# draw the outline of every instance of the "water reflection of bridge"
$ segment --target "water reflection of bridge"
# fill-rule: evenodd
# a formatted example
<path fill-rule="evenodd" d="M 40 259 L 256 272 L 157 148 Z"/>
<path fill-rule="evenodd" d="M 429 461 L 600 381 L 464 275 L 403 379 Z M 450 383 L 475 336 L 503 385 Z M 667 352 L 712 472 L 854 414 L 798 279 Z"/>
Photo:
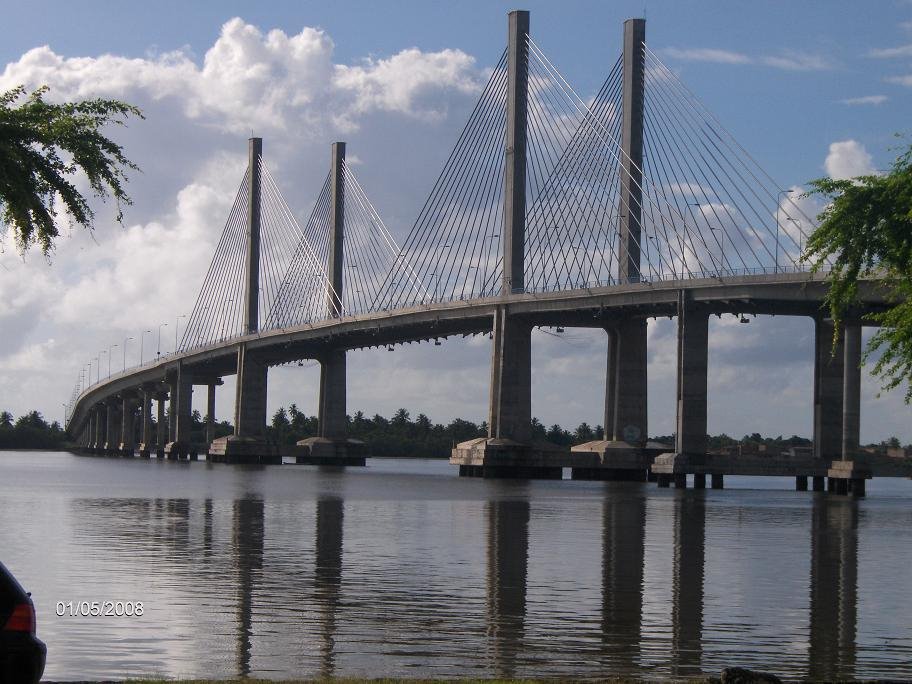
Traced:
<path fill-rule="evenodd" d="M 268 506 L 253 492 L 233 501 L 228 508 L 210 499 L 144 500 L 140 499 L 74 500 L 74 520 L 103 513 L 111 522 L 109 537 L 86 537 L 82 543 L 104 545 L 104 554 L 132 554 L 138 539 L 150 540 L 176 568 L 176 582 L 218 583 L 214 599 L 225 602 L 219 634 L 234 633 L 234 646 L 211 634 L 201 638 L 211 657 L 234 662 L 231 674 L 247 677 L 261 672 L 256 661 L 280 651 L 285 661 L 299 662 L 309 676 L 345 676 L 349 664 L 339 662 L 340 652 L 357 653 L 361 644 L 346 603 L 346 572 L 355 572 L 356 559 L 347 560 L 344 542 L 346 501 L 338 494 L 320 495 L 313 504 L 313 517 L 300 528 L 301 549 L 290 556 L 269 534 L 285 533 L 267 523 Z M 671 523 L 666 567 L 657 569 L 669 597 L 658 633 L 654 614 L 646 619 L 646 591 L 656 591 L 656 568 L 647 568 L 656 558 L 647 553 L 653 502 L 644 495 L 632 495 L 629 486 L 608 484 L 600 510 L 600 635 L 593 675 L 652 672 L 685 679 L 718 669 L 721 649 L 707 620 L 727 619 L 707 608 L 708 581 L 718 569 L 708 566 L 706 553 L 714 528 L 707 521 L 707 501 L 703 492 L 678 492 L 659 502 L 660 519 Z M 529 622 L 540 607 L 527 599 L 536 556 L 530 555 L 530 532 L 536 528 L 535 501 L 514 491 L 513 498 L 489 500 L 483 507 L 483 538 L 479 540 L 485 558 L 483 617 L 466 612 L 460 620 L 465 632 L 475 631 L 485 644 L 470 667 L 496 677 L 529 676 L 542 662 Z M 816 493 L 807 514 L 809 564 L 805 677 L 814 680 L 851 679 L 856 673 L 858 627 L 858 502 Z M 423 621 L 422 592 L 415 593 L 415 618 L 397 616 L 397 638 L 427 639 L 427 629 L 442 630 L 432 640 L 446 640 L 456 623 Z M 749 665 L 776 670 L 771 654 L 744 654 Z M 376 593 L 377 604 L 368 610 L 383 618 L 385 600 L 401 600 L 389 594 Z M 579 627 L 571 620 L 552 628 L 566 635 Z M 273 615 L 276 604 L 287 604 L 288 614 Z M 395 649 L 390 643 L 381 655 L 395 660 Z M 584 572 L 577 563 L 567 563 L 567 572 Z M 429 659 L 438 655 L 421 646 Z M 186 563 L 198 563 L 188 574 Z M 294 568 L 295 553 L 301 564 Z"/>

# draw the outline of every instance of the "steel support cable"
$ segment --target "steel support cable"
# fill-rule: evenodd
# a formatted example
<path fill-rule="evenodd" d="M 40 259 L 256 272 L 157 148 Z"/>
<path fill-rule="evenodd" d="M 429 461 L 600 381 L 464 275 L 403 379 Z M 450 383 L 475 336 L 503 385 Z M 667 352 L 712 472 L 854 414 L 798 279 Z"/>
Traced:
<path fill-rule="evenodd" d="M 330 204 L 330 175 L 328 172 L 323 185 L 306 224 L 304 236 L 296 245 L 292 263 L 289 267 L 289 284 L 281 311 L 286 321 L 284 325 L 294 325 L 303 321 L 309 322 L 317 315 L 314 307 L 312 290 L 319 286 L 314 283 L 314 263 L 310 256 L 306 245 L 311 245 L 319 262 L 324 263 L 328 250 L 328 228 Z"/>
<path fill-rule="evenodd" d="M 704 203 L 713 204 L 693 170 L 690 163 L 691 156 L 681 147 L 677 138 L 672 138 L 677 154 L 668 155 L 665 151 L 665 147 L 670 148 L 665 132 L 672 129 L 672 124 L 665 125 L 661 110 L 656 111 L 647 106 L 643 110 L 651 124 L 655 118 L 657 123 L 649 128 L 655 132 L 656 140 L 660 142 L 659 147 L 664 156 L 674 159 L 682 173 L 683 181 L 674 175 L 675 186 L 679 192 L 686 190 L 694 201 L 693 203 L 687 202 L 688 205 L 703 206 L 693 189 L 695 184 L 702 194 Z M 695 224 L 695 230 L 703 244 L 715 268 L 715 257 Z M 686 210 L 683 229 L 686 236 L 687 234 Z M 683 169 L 680 165 L 682 158 L 688 169 Z M 696 248 L 691 244 L 691 251 L 696 254 Z M 703 265 L 697 257 L 701 270 L 703 270 Z M 709 183 L 708 179 L 702 173 L 705 182 Z"/>
<path fill-rule="evenodd" d="M 410 260 L 417 265 L 419 279 L 424 283 L 432 267 L 436 267 L 440 283 L 443 263 L 455 263 L 454 253 L 458 253 L 457 236 L 465 232 L 460 230 L 461 208 L 467 193 L 471 194 L 471 183 L 483 175 L 476 170 L 478 160 L 486 158 L 485 146 L 478 143 L 485 141 L 486 119 L 488 115 L 487 107 L 479 101 L 474 117 L 469 123 L 451 164 L 444 168 L 445 184 L 436 186 L 434 197 L 430 198 L 431 208 L 415 227 L 423 232 L 422 239 L 411 247 L 401 250 L 403 255 L 400 260 L 406 259 L 408 254 L 415 255 Z M 446 292 L 451 288 L 448 276 L 442 280 Z M 397 285 L 401 285 L 402 275 L 399 267 Z M 402 301 L 402 289 L 397 303 Z M 432 254 L 435 245 L 439 251 Z M 430 262 L 435 256 L 438 261 Z"/>
<path fill-rule="evenodd" d="M 288 268 L 286 292 L 277 314 L 282 316 L 282 327 L 291 326 L 303 321 L 309 322 L 316 315 L 312 300 L 314 262 L 309 256 L 308 244 L 322 234 L 328 241 L 328 227 L 330 184 L 330 176 L 328 172 L 307 223 L 304 235 L 296 246 L 292 261 Z M 318 253 L 325 253 L 325 250 L 318 248 Z"/>
<path fill-rule="evenodd" d="M 547 131 L 546 115 L 550 109 L 557 112 L 556 118 L 560 121 L 562 114 L 544 84 L 550 80 L 530 59 L 530 71 L 533 75 L 533 82 L 538 86 L 530 103 L 529 111 L 531 115 L 529 119 L 534 138 L 539 144 L 532 147 L 539 160 L 537 166 L 543 169 L 542 178 L 537 180 L 539 190 L 536 198 L 530 203 L 527 213 L 527 230 L 531 227 L 526 246 L 527 257 L 532 257 L 527 267 L 530 272 L 533 289 L 539 281 L 540 287 L 547 288 L 549 280 L 548 265 L 559 284 L 561 276 L 555 256 L 555 239 L 559 248 L 560 260 L 566 262 L 565 250 L 560 234 L 547 230 L 548 216 L 540 216 L 544 224 L 537 224 L 536 219 L 549 204 L 549 198 L 555 195 L 554 183 L 566 180 L 559 177 L 561 162 L 566 153 L 567 139 L 572 140 L 572 134 L 561 120 L 561 127 L 551 125 L 556 132 Z M 540 281 L 535 276 L 537 264 L 541 264 L 542 271 Z M 553 227 L 562 228 L 556 220 Z M 547 250 L 542 246 L 547 240 Z M 569 269 L 564 265 L 569 279 Z M 560 145 L 562 151 L 557 150 L 556 145 Z M 564 140 L 558 139 L 562 132 Z M 551 259 L 546 261 L 546 252 Z M 553 220 L 553 206 L 551 212 Z"/>
<path fill-rule="evenodd" d="M 296 219 L 272 179 L 267 169 L 265 175 L 269 179 L 270 183 L 268 184 L 275 195 L 278 208 L 281 212 L 294 226 L 297 232 L 303 237 L 304 233 L 298 224 Z M 333 307 L 338 315 L 342 315 L 335 303 L 339 298 L 328 278 L 323 264 L 320 264 L 309 243 L 305 240 L 303 240 L 308 257 L 314 261 L 318 267 L 328 290 L 332 295 Z"/>
<path fill-rule="evenodd" d="M 478 147 L 482 166 L 470 173 L 473 178 L 472 184 L 467 188 L 470 201 L 466 204 L 461 196 L 457 203 L 463 209 L 457 220 L 461 219 L 461 237 L 456 259 L 447 261 L 446 282 L 455 275 L 454 288 L 451 295 L 454 299 L 461 278 L 460 298 L 465 298 L 469 279 L 470 271 L 474 271 L 469 295 L 474 294 L 479 273 L 481 269 L 480 258 L 474 259 L 475 251 L 482 252 L 488 233 L 487 225 L 490 212 L 494 207 L 491 200 L 493 189 L 503 178 L 503 138 L 498 134 L 501 128 L 505 132 L 505 116 L 502 124 L 496 118 L 489 122 L 483 139 L 486 145 Z M 455 241 L 449 240 L 450 245 L 455 245 Z"/>
<path fill-rule="evenodd" d="M 605 231 L 604 210 L 607 201 L 612 195 L 612 188 L 616 188 L 614 182 L 597 182 L 605 179 L 596 174 L 603 174 L 607 166 L 609 181 L 616 181 L 619 177 L 616 169 L 608 165 L 604 145 L 594 145 L 592 138 L 593 123 L 587 115 L 581 127 L 586 131 L 580 134 L 580 149 L 591 157 L 590 172 L 583 178 L 588 188 L 596 187 L 596 193 L 590 210 L 598 227 L 597 231 L 591 231 L 591 242 L 587 242 L 586 249 L 591 243 L 598 254 L 610 280 L 613 258 L 606 262 L 604 245 L 608 244 L 609 250 L 614 250 L 611 235 Z M 608 104 L 613 104 L 614 97 L 620 95 L 622 86 L 621 71 L 621 60 L 619 59 L 595 100 L 591 113 L 592 118 L 598 120 L 602 118 L 602 112 L 608 108 Z M 618 108 L 613 106 L 613 121 L 617 131 L 610 129 L 612 133 L 619 137 L 620 133 L 620 117 L 616 115 Z M 602 270 L 600 266 L 594 273 L 596 283 L 600 283 Z M 599 104 L 599 97 L 604 97 L 610 101 Z M 608 223 L 610 228 L 611 210 L 608 211 Z"/>
<path fill-rule="evenodd" d="M 501 122 L 496 119 L 486 123 L 485 133 L 478 141 L 472 161 L 475 166 L 469 169 L 470 184 L 463 186 L 460 196 L 451 204 L 461 209 L 458 213 L 451 212 L 447 222 L 448 227 L 444 237 L 446 251 L 441 253 L 441 260 L 428 266 L 435 268 L 450 298 L 456 298 L 456 291 L 460 289 L 460 296 L 464 298 L 469 272 L 477 269 L 477 264 L 467 263 L 467 256 L 473 237 L 477 243 L 478 223 L 478 213 L 485 214 L 484 208 L 490 208 L 489 190 L 497 181 L 498 172 L 502 167 L 499 159 L 502 155 L 503 138 L 497 135 Z M 472 222 L 466 231 L 465 216 L 466 207 L 473 215 Z M 482 207 L 481 212 L 477 211 L 475 207 Z"/>
<path fill-rule="evenodd" d="M 766 230 L 774 240 L 778 241 L 778 237 L 766 226 L 767 219 L 773 220 L 774 213 L 764 216 L 767 211 L 765 201 L 771 201 L 775 206 L 779 204 L 777 190 L 770 190 L 753 172 L 750 167 L 731 146 L 726 144 L 724 140 L 714 128 L 711 121 L 705 116 L 701 116 L 701 109 L 712 115 L 703 107 L 697 109 L 690 100 L 693 97 L 680 81 L 666 75 L 665 78 L 669 85 L 669 90 L 674 88 L 685 94 L 680 97 L 673 97 L 673 102 L 681 109 L 679 101 L 683 99 L 690 107 L 689 123 L 691 127 L 701 132 L 705 129 L 711 132 L 711 136 L 704 133 L 700 139 L 707 151 L 712 153 L 706 146 L 707 139 L 715 149 L 719 159 L 723 160 L 732 170 L 744 186 L 735 185 L 739 193 L 751 208 L 752 213 L 757 217 L 759 222 Z M 745 178 L 735 165 L 731 161 L 730 157 L 721 150 L 716 142 L 716 140 L 726 145 L 734 154 L 745 171 L 750 175 L 752 182 Z M 744 194 L 742 187 L 747 187 L 750 193 L 763 207 L 763 211 L 759 212 L 756 208 Z M 767 200 L 765 200 L 758 195 L 756 189 L 757 185 L 767 192 Z M 800 248 L 800 246 L 786 229 L 786 234 L 794 246 Z M 763 175 L 766 175 L 762 168 L 757 165 L 753 158 L 748 155 L 747 156 Z M 667 69 L 659 61 L 660 73 L 667 74 Z M 720 168 L 731 180 L 731 175 L 721 163 Z M 758 237 L 759 240 L 769 254 L 769 249 L 762 238 Z M 789 202 L 801 211 L 799 207 L 789 197 Z M 737 208 L 741 214 L 740 205 L 735 203 L 733 198 L 732 202 Z M 804 233 L 799 224 L 798 229 L 803 235 Z M 748 219 L 744 217 L 746 222 L 751 223 Z M 698 126 L 693 125 L 695 120 Z M 808 220 L 813 226 L 813 221 Z"/>
<path fill-rule="evenodd" d="M 619 201 L 620 185 L 620 176 L 619 169 L 608 162 L 606 146 L 601 144 L 596 146 L 600 151 L 598 159 L 601 168 L 610 168 L 609 182 L 603 183 L 599 192 L 596 210 L 597 215 L 604 215 L 607 206 L 607 221 L 602 223 L 599 230 L 604 245 L 608 246 L 608 262 L 604 258 L 604 246 L 602 250 L 602 261 L 606 267 L 609 284 L 613 282 L 613 274 L 615 259 L 620 260 L 616 245 L 617 232 L 614 227 L 614 218 Z M 602 124 L 612 140 L 620 138 L 621 118 L 620 114 L 622 110 L 619 100 L 622 94 L 623 81 L 622 76 L 622 60 L 620 56 L 615 65 L 595 99 L 592 110 L 595 121 L 600 121 L 609 113 L 610 119 Z M 590 148 L 594 145 L 591 140 L 592 131 L 589 131 L 587 144 Z M 591 129 L 593 123 L 587 121 Z"/>
<path fill-rule="evenodd" d="M 202 287 L 199 292 L 191 312 L 191 316 L 180 342 L 179 348 L 183 349 L 188 346 L 196 344 L 205 337 L 202 332 L 205 328 L 205 316 L 206 306 L 215 280 L 224 260 L 224 246 L 228 238 L 233 216 L 230 213 L 213 256 Z"/>
<path fill-rule="evenodd" d="M 454 229 L 459 236 L 446 234 L 447 252 L 440 262 L 432 264 L 438 274 L 438 280 L 444 283 L 444 291 L 451 298 L 456 298 L 458 289 L 460 298 L 465 298 L 470 272 L 474 271 L 473 280 L 477 280 L 477 273 L 481 266 L 468 256 L 470 252 L 475 254 L 470 245 L 483 245 L 487 231 L 491 212 L 497 209 L 492 202 L 494 189 L 503 177 L 503 143 L 506 127 L 505 108 L 495 107 L 490 109 L 483 132 L 476 145 L 475 167 L 470 170 L 471 185 L 465 186 L 465 191 L 454 203 L 462 211 L 449 217 L 455 224 Z M 466 214 L 471 220 L 466 231 Z M 504 100 L 506 86 L 504 81 Z M 466 197 L 471 198 L 467 203 Z"/>
<path fill-rule="evenodd" d="M 663 201 L 670 204 L 674 202 L 680 212 L 686 212 L 686 206 L 682 209 L 679 203 L 681 197 L 673 190 L 677 187 L 677 181 L 669 181 L 669 173 L 666 163 L 666 152 L 663 146 L 653 146 L 652 137 L 660 133 L 651 122 L 652 114 L 648 104 L 644 109 L 644 116 L 648 133 L 644 138 L 644 143 L 648 149 L 646 161 L 654 170 L 660 181 L 656 186 L 656 192 L 661 194 Z M 672 272 L 673 277 L 678 278 L 677 264 L 680 264 L 680 275 L 683 279 L 685 269 L 684 262 L 686 255 L 683 245 L 683 240 L 674 221 L 669 221 L 662 215 L 662 228 L 666 247 L 672 257 L 671 261 L 673 265 Z M 674 251 L 672 243 L 668 235 L 668 228 L 669 224 L 680 252 Z M 666 189 L 672 189 L 671 199 L 667 194 Z M 650 153 L 655 149 L 655 154 Z"/>
<path fill-rule="evenodd" d="M 205 343 L 208 324 L 207 317 L 203 313 L 213 291 L 217 291 L 224 274 L 223 264 L 226 258 L 226 247 L 230 242 L 233 224 L 237 219 L 237 215 L 242 209 L 245 198 L 246 174 L 240 184 L 223 230 L 204 281 L 190 315 L 190 320 L 184 332 L 179 348 L 183 349 L 195 343 Z"/>
<path fill-rule="evenodd" d="M 356 289 L 352 296 L 353 301 L 358 300 L 356 305 L 362 312 L 368 310 L 369 303 L 375 296 L 376 281 L 378 274 L 385 274 L 386 265 L 382 263 L 377 249 L 382 245 L 376 238 L 376 232 L 380 232 L 371 215 L 367 210 L 359 194 L 359 189 L 352 173 L 347 167 L 343 166 L 343 175 L 346 185 L 346 217 L 354 213 L 356 217 L 353 238 L 356 263 L 351 265 L 357 270 L 350 277 Z M 348 245 L 349 223 L 346 218 L 346 243 Z M 363 298 L 354 297 L 360 289 Z M 394 257 L 397 250 L 392 252 L 387 245 L 387 249 Z M 349 211 L 349 199 L 353 200 Z"/>
<path fill-rule="evenodd" d="M 472 118 L 465 129 L 465 134 L 458 149 L 441 176 L 459 177 L 458 184 L 464 185 L 462 168 L 466 159 L 472 159 L 473 163 L 479 153 L 483 156 L 491 157 L 486 153 L 488 145 L 497 145 L 497 140 L 490 135 L 492 127 L 488 121 L 492 119 L 506 121 L 504 116 L 506 97 L 506 72 L 499 68 L 496 80 L 493 75 L 485 91 L 477 104 Z M 425 214 L 424 218 L 415 223 L 417 228 L 426 230 L 426 237 L 419 242 L 418 249 L 404 249 L 403 252 L 417 252 L 416 258 L 421 260 L 419 274 L 423 280 L 429 271 L 427 260 L 428 256 L 425 245 L 433 238 L 441 250 L 448 250 L 431 256 L 439 258 L 432 266 L 436 266 L 438 271 L 437 282 L 442 282 L 444 293 L 450 290 L 449 274 L 444 278 L 440 265 L 448 262 L 456 241 L 451 233 L 455 227 L 452 214 L 442 226 L 438 224 L 436 232 L 431 229 L 429 215 Z M 444 186 L 435 188 L 436 195 L 433 199 L 435 203 L 449 194 L 452 182 Z M 475 157 L 466 157 L 474 152 Z M 495 97 L 491 97 L 489 93 L 495 93 Z"/>
<path fill-rule="evenodd" d="M 698 143 L 702 143 L 705 149 L 705 142 L 700 135 L 700 130 L 694 127 L 691 121 L 683 120 L 679 117 L 673 117 L 673 113 L 670 108 L 675 108 L 680 115 L 681 113 L 680 108 L 671 95 L 662 96 L 661 93 L 656 99 L 656 107 L 660 116 L 664 113 L 669 119 L 673 118 L 676 123 L 675 128 L 687 136 L 689 149 L 698 148 Z M 719 186 L 724 189 L 730 203 L 735 207 L 737 211 L 748 225 L 757 239 L 771 257 L 773 256 L 766 247 L 762 238 L 757 234 L 750 221 L 741 209 L 741 204 L 737 203 L 731 194 L 727 186 L 724 185 L 701 152 L 697 149 L 694 153 L 685 157 L 685 161 L 690 170 L 689 159 L 694 158 L 694 155 L 698 156 L 709 169 Z M 759 214 L 737 185 L 735 184 L 736 190 L 748 204 L 755 215 L 762 225 L 764 220 L 761 214 Z M 758 263 L 762 268 L 763 262 L 743 233 L 739 231 L 740 235 L 754 256 Z M 716 218 L 721 228 L 725 230 L 725 225 L 716 213 Z M 711 182 L 701 168 L 701 174 L 708 185 Z M 711 200 L 707 197 L 704 188 L 697 182 L 707 201 L 711 203 Z M 734 183 L 734 180 L 725 172 L 730 182 Z M 697 133 L 696 138 L 691 132 Z M 661 88 L 657 92 L 662 93 Z M 728 235 L 728 230 L 724 232 Z"/>
<path fill-rule="evenodd" d="M 347 184 L 346 194 L 345 261 L 347 277 L 343 292 L 351 302 L 355 313 L 364 313 L 367 308 L 366 302 L 375 294 L 371 289 L 375 286 L 376 274 L 384 271 L 384 267 L 379 261 L 376 252 L 376 244 L 372 244 L 373 233 L 371 220 L 358 201 L 354 189 Z M 355 200 L 349 204 L 348 200 L 353 198 Z M 348 255 L 353 255 L 355 259 L 350 259 Z"/>
<path fill-rule="evenodd" d="M 506 94 L 506 75 L 504 67 L 506 60 L 506 50 L 504 50 L 488 82 L 482 92 L 470 116 L 433 187 L 419 213 L 402 247 L 401 254 L 408 252 L 416 253 L 416 260 L 423 260 L 422 251 L 432 233 L 428 228 L 430 209 L 436 209 L 436 203 L 445 186 L 449 184 L 451 174 L 456 160 L 464 154 L 464 141 L 477 124 L 478 112 L 487 106 L 490 94 L 495 87 L 499 92 L 502 84 L 502 98 L 505 108 Z M 392 268 L 380 290 L 385 294 L 377 301 L 380 307 L 387 303 L 391 306 L 397 305 L 401 299 L 401 295 L 394 290 L 392 284 L 397 270 Z"/>
<path fill-rule="evenodd" d="M 539 287 L 548 288 L 550 276 L 554 277 L 559 286 L 561 278 L 558 262 L 565 259 L 563 240 L 559 232 L 562 227 L 560 220 L 554 219 L 554 208 L 548 200 L 555 195 L 553 185 L 560 170 L 558 164 L 552 160 L 554 150 L 550 148 L 553 137 L 540 130 L 546 126 L 541 120 L 544 116 L 544 112 L 539 112 L 539 106 L 537 99 L 529 109 L 531 114 L 529 121 L 534 136 L 546 142 L 535 148 L 540 157 L 546 154 L 550 157 L 546 161 L 540 160 L 538 166 L 550 169 L 550 173 L 546 179 L 540 183 L 540 191 L 535 201 L 531 203 L 527 215 L 527 229 L 533 227 L 526 246 L 527 257 L 532 257 L 528 267 L 533 276 L 532 280 L 533 288 L 536 283 L 535 279 L 536 265 L 540 264 L 542 269 Z M 554 232 L 547 229 L 549 219 L 553 222 Z M 550 216 L 542 215 L 546 208 L 551 209 Z M 542 224 L 535 221 L 541 216 Z"/>
<path fill-rule="evenodd" d="M 540 58 L 553 72 L 555 76 L 555 80 L 560 84 L 568 99 L 577 109 L 588 110 L 587 106 L 579 97 L 552 63 L 536 44 L 530 39 L 529 43 L 531 48 L 539 54 Z M 642 169 L 629 158 L 620 147 L 617 142 L 605 138 L 605 131 L 603 126 L 599 125 L 598 129 L 600 135 L 606 143 L 614 143 L 614 147 L 609 145 L 610 150 L 620 164 L 622 155 L 628 162 L 639 170 L 642 177 Z M 634 184 L 640 188 L 641 194 L 645 194 L 642 187 L 641 183 L 634 181 Z M 674 207 L 669 207 L 669 209 L 674 209 Z M 642 249 L 640 246 L 640 252 L 642 253 Z M 629 214 L 629 206 L 627 210 Z"/>
<path fill-rule="evenodd" d="M 660 245 L 659 240 L 658 226 L 650 204 L 649 210 L 654 234 L 653 240 L 656 244 L 656 248 L 660 253 L 664 245 L 669 255 L 672 277 L 677 278 L 677 264 L 674 258 L 674 254 L 671 249 L 668 234 L 668 227 L 664 218 L 660 216 L 660 223 L 664 240 Z M 644 167 L 650 171 L 650 177 L 654 179 L 659 178 L 660 182 L 656 184 L 656 188 L 655 192 L 660 193 L 667 202 L 667 196 L 665 193 L 665 182 L 662 178 L 660 170 L 656 168 L 653 159 L 652 149 L 653 145 L 649 136 L 644 136 Z"/>
<path fill-rule="evenodd" d="M 353 172 L 349 171 L 347 164 L 344 164 L 343 168 L 353 184 L 357 201 L 368 214 L 375 229 L 382 239 L 392 258 L 390 264 L 394 263 L 393 261 L 402 250 L 395 240 L 361 186 Z M 414 272 L 409 262 L 405 259 L 405 265 L 413 279 L 413 283 L 417 282 L 415 286 L 423 289 L 423 285 Z"/>
<path fill-rule="evenodd" d="M 684 99 L 695 112 L 702 112 L 702 118 L 715 124 L 715 127 L 710 126 L 710 130 L 730 149 L 735 152 L 740 151 L 739 160 L 748 172 L 761 187 L 770 187 L 778 189 L 780 186 L 736 139 L 708 107 L 679 79 L 668 68 L 658 57 L 655 53 L 646 46 L 647 54 L 665 77 L 676 87 L 684 93 Z M 753 165 L 769 182 L 769 186 L 764 186 L 763 182 L 759 180 L 748 165 L 742 160 L 745 156 Z M 815 225 L 814 220 L 807 216 L 798 204 L 789 198 L 789 202 L 811 225 Z M 724 133 L 729 142 L 725 142 L 719 132 Z M 809 236 L 799 227 L 799 229 L 805 237 Z"/>
<path fill-rule="evenodd" d="M 281 227 L 287 224 L 279 209 L 275 206 L 276 202 L 272 189 L 267 182 L 261 203 L 261 213 L 265 220 L 261 225 L 261 251 L 263 267 L 260 271 L 260 300 L 264 317 L 263 329 L 269 329 L 283 326 L 276 326 L 274 308 L 281 305 L 278 299 L 284 288 L 284 284 L 287 279 L 287 266 L 283 273 L 278 267 L 274 243 L 276 237 L 282 233 Z"/>
<path fill-rule="evenodd" d="M 208 271 L 191 313 L 190 319 L 179 346 L 181 350 L 195 341 L 205 340 L 201 333 L 204 329 L 202 325 L 204 316 L 203 312 L 210 293 L 219 277 L 220 267 L 225 258 L 225 248 L 230 236 L 232 223 L 238 211 L 238 206 L 241 201 L 245 184 L 242 180 L 235 197 L 233 204 L 212 258 Z"/>
<path fill-rule="evenodd" d="M 571 242 L 570 249 L 576 252 L 573 259 L 578 270 L 582 273 L 585 264 L 591 273 L 598 272 L 590 255 L 590 249 L 595 239 L 593 232 L 586 234 L 581 225 L 591 218 L 593 208 L 590 203 L 581 211 L 577 208 L 579 191 L 581 186 L 591 186 L 591 177 L 597 170 L 597 161 L 589 149 L 589 154 L 581 160 L 582 153 L 587 152 L 588 136 L 585 131 L 591 123 L 586 117 L 574 132 L 551 176 L 546 194 L 557 198 L 557 208 L 553 199 L 547 201 L 553 213 L 564 208 L 560 206 L 561 201 L 574 219 L 571 229 L 565 229 Z M 573 167 L 581 166 L 580 161 L 588 161 L 589 165 L 581 173 Z M 589 258 L 588 263 L 580 259 L 578 253 L 582 248 Z M 567 269 L 568 284 L 572 284 L 572 274 Z M 541 213 L 541 206 L 546 203 L 541 201 L 535 210 Z M 578 197 L 567 197 L 568 189 Z M 555 176 L 560 184 L 558 188 L 554 188 Z M 565 247 L 561 244 L 562 253 Z M 543 218 L 547 226 L 547 218 Z"/>
<path fill-rule="evenodd" d="M 553 74 L 553 78 L 560 86 L 561 90 L 574 107 L 581 113 L 589 111 L 588 107 L 579 97 L 537 45 L 530 38 L 529 43 L 530 49 L 536 52 L 540 60 Z M 596 129 L 605 142 L 609 144 L 609 148 L 619 163 L 621 154 L 635 167 L 639 170 L 642 178 L 642 170 L 625 154 L 616 141 L 604 139 L 605 128 L 596 121 L 599 125 Z M 641 183 L 631 178 L 633 184 L 639 187 L 641 195 L 648 198 L 648 194 L 644 193 Z M 646 260 L 649 270 L 653 271 L 653 265 Z M 642 256 L 644 249 L 638 244 Z M 634 242 L 639 243 L 639 239 L 635 237 Z M 630 208 L 626 207 L 627 212 L 630 213 Z M 615 152 L 615 147 L 620 154 Z M 622 202 L 626 204 L 626 200 Z"/>
<path fill-rule="evenodd" d="M 687 228 L 687 198 L 683 196 L 684 208 L 679 203 L 685 191 L 690 191 L 693 199 L 698 199 L 692 192 L 689 181 L 680 179 L 675 173 L 675 165 L 684 177 L 685 175 L 679 164 L 680 157 L 684 156 L 682 152 L 674 156 L 668 153 L 670 146 L 667 142 L 661 123 L 655 120 L 652 105 L 648 101 L 644 109 L 644 114 L 649 130 L 657 141 L 665 141 L 664 145 L 655 146 L 656 154 L 651 158 L 659 162 L 657 169 L 663 182 L 657 186 L 663 200 L 669 203 L 673 201 L 683 219 L 682 223 L 683 237 L 679 231 L 675 220 L 670 222 L 671 226 L 681 250 L 682 269 L 690 272 L 686 265 L 687 252 L 685 245 L 690 243 Z M 665 191 L 666 187 L 673 189 L 671 201 Z"/>

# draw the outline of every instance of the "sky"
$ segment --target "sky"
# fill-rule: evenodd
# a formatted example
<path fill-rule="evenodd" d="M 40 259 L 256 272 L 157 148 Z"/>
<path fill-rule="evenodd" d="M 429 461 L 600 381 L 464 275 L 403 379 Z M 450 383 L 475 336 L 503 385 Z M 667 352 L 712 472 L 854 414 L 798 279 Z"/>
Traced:
<path fill-rule="evenodd" d="M 97 204 L 94 233 L 65 225 L 50 260 L 35 250 L 20 255 L 7 233 L 0 256 L 0 407 L 17 415 L 33 408 L 58 421 L 80 372 L 90 364 L 103 375 L 155 353 L 171 351 L 195 299 L 246 164 L 247 137 L 262 136 L 265 161 L 298 219 L 308 216 L 328 168 L 331 141 L 344 140 L 358 179 L 396 239 L 404 239 L 506 42 L 506 14 L 514 5 L 486 2 L 65 3 L 34 0 L 28 3 L 3 1 L 0 49 L 0 90 L 50 85 L 49 99 L 118 98 L 138 105 L 146 117 L 110 132 L 143 171 L 131 175 L 123 227 L 114 222 L 114 206 Z M 912 82 L 912 2 L 529 2 L 532 36 L 583 99 L 594 96 L 620 51 L 623 19 L 646 15 L 648 44 L 783 188 L 800 187 L 825 174 L 844 178 L 888 169 L 908 128 Z M 809 319 L 757 317 L 746 326 L 730 316 L 710 321 L 709 432 L 812 435 L 813 324 Z M 401 406 L 444 423 L 457 416 L 482 421 L 487 413 L 490 341 L 478 337 L 349 354 L 348 410 L 389 415 Z M 547 424 L 602 423 L 606 337 L 602 331 L 569 330 L 565 334 L 533 333 L 533 413 Z M 650 434 L 671 434 L 674 422 L 674 321 L 649 321 Z M 878 398 L 878 380 L 863 372 L 862 441 L 879 441 L 893 435 L 912 443 L 912 413 L 898 390 Z M 310 364 L 270 371 L 269 411 L 294 402 L 308 414 L 316 413 L 318 370 Z M 217 416 L 232 417 L 233 382 L 219 388 Z M 193 406 L 205 412 L 205 392 L 198 391 Z"/>

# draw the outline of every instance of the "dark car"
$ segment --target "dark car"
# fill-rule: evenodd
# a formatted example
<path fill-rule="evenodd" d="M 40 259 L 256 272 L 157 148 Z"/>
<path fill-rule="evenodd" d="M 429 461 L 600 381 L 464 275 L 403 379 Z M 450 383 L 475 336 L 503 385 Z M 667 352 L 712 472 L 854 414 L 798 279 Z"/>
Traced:
<path fill-rule="evenodd" d="M 44 671 L 46 652 L 46 645 L 36 637 L 36 616 L 34 606 L 29 595 L 0 561 L 0 684 L 25 684 L 39 681 Z"/>

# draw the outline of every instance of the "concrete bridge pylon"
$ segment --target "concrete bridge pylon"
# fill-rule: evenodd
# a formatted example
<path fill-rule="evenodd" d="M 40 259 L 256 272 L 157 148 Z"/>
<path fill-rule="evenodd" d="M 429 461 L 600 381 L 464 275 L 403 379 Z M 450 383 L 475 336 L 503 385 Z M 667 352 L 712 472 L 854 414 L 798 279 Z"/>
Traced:
<path fill-rule="evenodd" d="M 295 449 L 296 463 L 318 465 L 364 465 L 368 447 L 363 441 L 350 439 L 348 435 L 346 396 L 346 349 L 329 347 L 318 356 L 321 370 L 318 405 L 318 435 L 299 441 Z M 334 142 L 331 151 L 329 246 L 326 265 L 327 281 L 327 305 L 331 317 L 338 318 L 343 314 L 343 299 L 345 256 L 345 181 L 344 175 L 346 147 L 346 142 Z"/>

